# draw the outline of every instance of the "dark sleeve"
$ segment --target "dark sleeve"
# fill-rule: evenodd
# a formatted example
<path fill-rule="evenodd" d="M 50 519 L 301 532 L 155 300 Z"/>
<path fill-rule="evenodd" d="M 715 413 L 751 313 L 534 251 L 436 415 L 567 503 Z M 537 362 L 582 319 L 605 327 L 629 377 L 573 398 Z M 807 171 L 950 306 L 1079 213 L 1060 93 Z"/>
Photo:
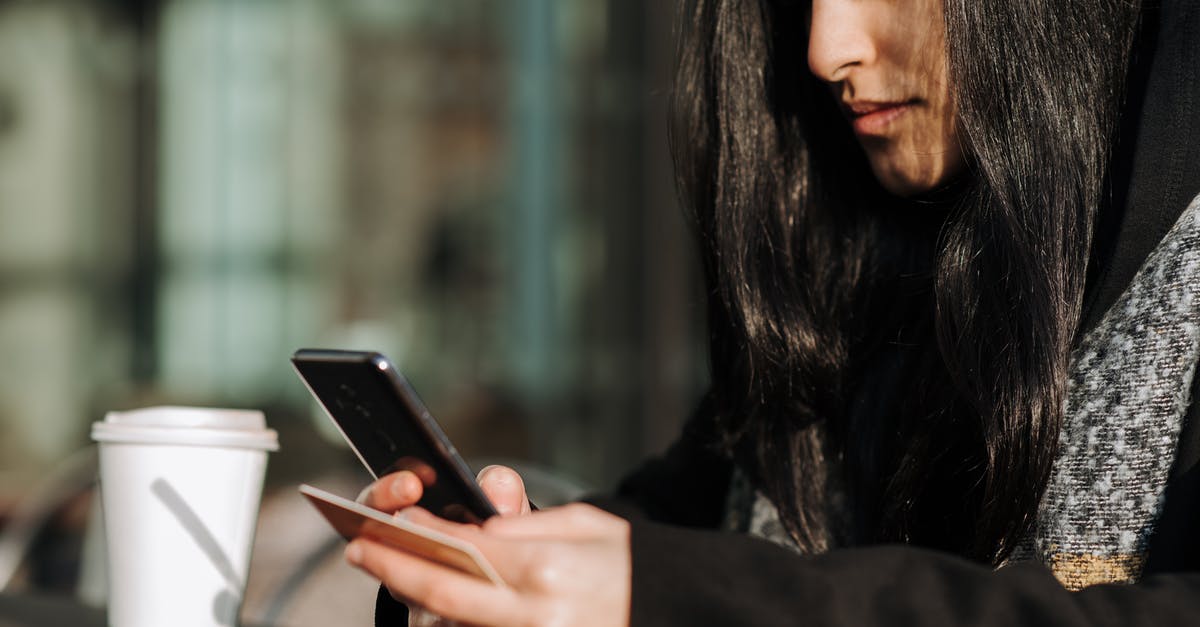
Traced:
<path fill-rule="evenodd" d="M 395 600 L 384 586 L 380 585 L 378 589 L 375 607 L 374 623 L 376 627 L 408 627 L 408 609 L 406 605 Z"/>
<path fill-rule="evenodd" d="M 721 521 L 734 464 L 721 450 L 715 427 L 715 419 L 706 401 L 687 422 L 680 437 L 662 456 L 650 459 L 621 481 L 615 495 L 590 498 L 586 501 L 627 518 L 637 517 L 689 527 L 715 528 Z"/>
<path fill-rule="evenodd" d="M 634 520 L 631 539 L 633 576 L 631 625 L 807 625 L 868 627 L 937 626 L 985 627 L 1050 625 L 1061 627 L 1200 625 L 1200 573 L 1150 576 L 1136 585 L 1099 585 L 1074 594 L 1061 587 L 1050 572 L 1038 564 L 1022 564 L 995 570 L 954 556 L 906 546 L 887 546 L 839 550 L 815 557 L 803 557 L 790 550 L 749 536 L 669 527 L 649 521 Z"/>

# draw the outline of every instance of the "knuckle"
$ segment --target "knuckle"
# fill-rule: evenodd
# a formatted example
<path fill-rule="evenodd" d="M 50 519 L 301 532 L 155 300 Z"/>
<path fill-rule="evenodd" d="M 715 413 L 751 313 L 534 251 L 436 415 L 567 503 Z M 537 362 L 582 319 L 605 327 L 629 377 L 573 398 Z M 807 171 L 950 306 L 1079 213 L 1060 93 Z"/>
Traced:
<path fill-rule="evenodd" d="M 563 579 L 561 564 L 554 554 L 544 549 L 538 549 L 530 555 L 524 569 L 523 578 L 533 589 L 544 591 L 552 590 L 560 585 Z"/>
<path fill-rule="evenodd" d="M 581 503 L 572 503 L 565 506 L 565 513 L 567 514 L 568 522 L 573 525 L 583 523 L 589 519 L 593 511 L 592 506 Z"/>

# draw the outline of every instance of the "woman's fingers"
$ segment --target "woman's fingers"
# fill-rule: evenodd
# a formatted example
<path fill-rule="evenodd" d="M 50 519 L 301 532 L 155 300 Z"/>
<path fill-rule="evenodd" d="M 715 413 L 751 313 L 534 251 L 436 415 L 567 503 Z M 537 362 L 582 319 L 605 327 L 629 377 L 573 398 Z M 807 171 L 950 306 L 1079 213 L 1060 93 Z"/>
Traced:
<path fill-rule="evenodd" d="M 625 524 L 622 519 L 590 505 L 578 503 L 533 512 L 525 516 L 493 517 L 484 522 L 481 528 L 474 525 L 457 523 L 438 517 L 420 507 L 410 507 L 397 513 L 396 517 L 478 545 L 487 552 L 503 549 L 495 545 L 498 541 L 509 539 L 532 538 L 573 540 L 610 532 Z"/>
<path fill-rule="evenodd" d="M 609 532 L 621 525 L 625 524 L 623 520 L 593 506 L 581 503 L 573 503 L 567 505 L 534 512 L 528 516 L 516 517 L 494 517 L 484 523 L 483 528 L 486 533 L 498 538 L 542 538 L 555 537 L 563 539 L 578 539 Z"/>
<path fill-rule="evenodd" d="M 494 567 L 507 585 L 496 585 L 363 537 L 353 541 L 346 550 L 346 559 L 380 579 L 397 599 L 454 620 L 481 625 L 527 625 L 536 622 L 603 627 L 623 627 L 629 624 L 631 567 L 628 522 L 587 505 L 573 505 L 523 516 L 494 517 L 481 527 L 442 520 L 419 508 L 410 508 L 399 514 L 410 522 L 473 544 Z"/>
<path fill-rule="evenodd" d="M 363 503 L 372 508 L 387 512 L 394 512 L 411 506 L 421 499 L 423 492 L 423 484 L 416 474 L 410 471 L 399 471 L 380 478 L 365 489 L 359 496 L 358 501 Z"/>
<path fill-rule="evenodd" d="M 496 508 L 501 516 L 521 515 L 530 513 L 531 509 L 522 478 L 515 470 L 504 466 L 496 465 L 491 465 L 482 469 L 477 476 L 477 481 L 483 491 Z"/>
<path fill-rule="evenodd" d="M 415 505 L 423 495 L 424 486 L 420 478 L 413 472 L 405 470 L 392 473 L 380 478 L 365 489 L 358 497 L 358 501 L 378 510 L 393 512 Z M 482 489 L 502 516 L 525 514 L 530 513 L 530 506 L 521 477 L 511 468 L 493 465 L 485 468 L 480 472 L 477 479 Z"/>
<path fill-rule="evenodd" d="M 371 574 L 383 582 L 395 597 L 417 605 L 446 618 L 476 624 L 508 625 L 528 623 L 524 615 L 537 609 L 520 603 L 516 592 L 509 588 L 493 584 L 364 538 L 359 538 L 348 544 L 345 553 L 347 561 Z"/>
<path fill-rule="evenodd" d="M 527 529 L 519 533 L 512 533 L 507 537 L 486 531 L 494 521 L 508 520 L 523 522 L 529 522 L 542 517 L 542 511 L 525 516 L 505 518 L 494 517 L 482 528 L 474 525 L 457 523 L 440 518 L 419 507 L 411 507 L 395 515 L 406 521 L 464 541 L 477 548 L 495 569 L 504 581 L 516 585 L 538 566 L 538 560 L 545 555 L 543 550 L 531 550 L 530 546 L 518 541 L 525 538 L 535 538 L 545 542 L 552 542 L 556 539 L 587 535 L 568 529 L 564 529 L 536 522 Z M 537 528 L 545 532 L 539 534 Z"/>

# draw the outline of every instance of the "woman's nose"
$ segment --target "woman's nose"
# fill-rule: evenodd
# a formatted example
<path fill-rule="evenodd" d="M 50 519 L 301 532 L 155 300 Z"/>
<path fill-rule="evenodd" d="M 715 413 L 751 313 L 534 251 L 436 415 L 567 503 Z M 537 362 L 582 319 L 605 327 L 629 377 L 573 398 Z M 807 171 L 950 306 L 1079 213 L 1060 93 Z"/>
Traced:
<path fill-rule="evenodd" d="M 819 78 L 830 83 L 844 80 L 855 68 L 868 65 L 875 60 L 876 47 L 868 27 L 865 3 L 854 0 L 812 0 L 809 33 L 808 60 L 810 70 Z"/>

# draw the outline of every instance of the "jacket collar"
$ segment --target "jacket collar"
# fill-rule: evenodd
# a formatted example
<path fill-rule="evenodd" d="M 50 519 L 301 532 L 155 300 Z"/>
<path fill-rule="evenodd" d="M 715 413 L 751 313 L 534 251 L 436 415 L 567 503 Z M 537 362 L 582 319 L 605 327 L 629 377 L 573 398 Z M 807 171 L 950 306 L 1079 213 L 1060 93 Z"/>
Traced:
<path fill-rule="evenodd" d="M 1110 204 L 1100 209 L 1079 337 L 1094 327 L 1129 284 L 1147 256 L 1174 224 L 1184 209 L 1200 191 L 1200 4 L 1189 0 L 1165 0 L 1145 3 L 1127 82 L 1127 102 L 1121 121 L 1112 170 Z"/>

